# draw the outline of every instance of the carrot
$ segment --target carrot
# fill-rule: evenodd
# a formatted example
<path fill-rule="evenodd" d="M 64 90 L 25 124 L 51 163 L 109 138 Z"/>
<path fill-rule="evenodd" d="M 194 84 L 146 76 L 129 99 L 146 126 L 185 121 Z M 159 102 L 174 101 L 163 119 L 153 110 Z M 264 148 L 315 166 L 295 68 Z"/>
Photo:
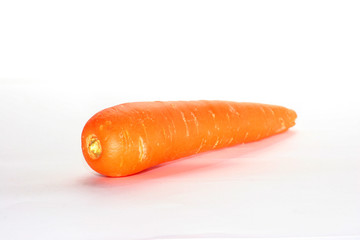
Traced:
<path fill-rule="evenodd" d="M 296 113 L 292 110 L 279 106 L 255 103 L 241 103 L 226 101 L 203 101 L 138 102 L 122 104 L 102 110 L 93 116 L 86 124 L 82 133 L 82 152 L 89 166 L 97 172 L 104 175 L 114 177 L 131 175 L 161 163 L 210 150 L 222 148 L 258 140 L 283 132 L 295 125 Z"/>

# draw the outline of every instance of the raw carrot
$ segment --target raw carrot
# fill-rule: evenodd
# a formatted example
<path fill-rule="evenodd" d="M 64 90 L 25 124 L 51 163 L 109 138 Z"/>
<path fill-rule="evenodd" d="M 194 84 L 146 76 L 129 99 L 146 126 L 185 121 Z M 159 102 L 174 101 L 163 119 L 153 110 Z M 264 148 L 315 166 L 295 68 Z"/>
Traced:
<path fill-rule="evenodd" d="M 82 133 L 82 151 L 85 158 L 90 167 L 99 173 L 108 176 L 114 177 L 130 175 L 159 164 L 165 162 L 202 152 L 254 141 L 282 132 L 295 125 L 296 113 L 292 110 L 279 106 L 255 103 L 242 103 L 226 101 L 203 101 L 138 102 L 122 104 L 102 110 L 93 116 L 86 124 Z"/>

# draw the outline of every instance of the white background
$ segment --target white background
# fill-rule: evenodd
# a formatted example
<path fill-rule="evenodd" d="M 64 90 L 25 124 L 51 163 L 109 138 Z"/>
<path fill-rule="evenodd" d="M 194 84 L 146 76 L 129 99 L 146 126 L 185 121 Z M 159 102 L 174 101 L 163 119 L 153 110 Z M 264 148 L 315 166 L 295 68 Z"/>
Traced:
<path fill-rule="evenodd" d="M 0 6 L 0 233 L 3 239 L 197 239 L 205 238 L 284 239 L 360 239 L 360 107 L 359 89 L 356 84 L 360 79 L 360 3 L 356 1 L 70 1 L 31 1 L 1 0 Z M 258 102 L 280 105 L 294 109 L 298 114 L 297 125 L 286 133 L 258 142 L 202 154 L 173 162 L 131 177 L 112 179 L 98 176 L 86 164 L 81 153 L 80 138 L 82 129 L 87 120 L 97 111 L 123 102 L 165 100 L 193 100 L 211 99 Z"/>

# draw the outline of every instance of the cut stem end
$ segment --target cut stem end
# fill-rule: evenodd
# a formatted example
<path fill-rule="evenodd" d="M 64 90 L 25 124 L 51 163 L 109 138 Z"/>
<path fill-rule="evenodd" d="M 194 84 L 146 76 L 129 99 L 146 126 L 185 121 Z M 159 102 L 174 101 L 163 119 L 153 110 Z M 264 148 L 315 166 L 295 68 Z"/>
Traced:
<path fill-rule="evenodd" d="M 90 157 L 93 159 L 98 159 L 100 156 L 102 152 L 102 148 L 100 142 L 100 140 L 94 135 L 92 135 L 88 137 L 87 145 L 87 149 Z"/>

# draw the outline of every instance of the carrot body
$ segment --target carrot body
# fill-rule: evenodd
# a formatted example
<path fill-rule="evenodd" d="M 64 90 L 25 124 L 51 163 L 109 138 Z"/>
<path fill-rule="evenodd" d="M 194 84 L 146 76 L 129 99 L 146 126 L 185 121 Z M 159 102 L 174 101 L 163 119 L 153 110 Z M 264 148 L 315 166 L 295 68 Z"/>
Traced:
<path fill-rule="evenodd" d="M 127 103 L 104 109 L 93 116 L 86 124 L 82 133 L 82 149 L 84 157 L 91 168 L 101 174 L 114 177 L 133 174 L 161 163 L 202 152 L 254 141 L 282 132 L 295 125 L 296 113 L 292 110 L 279 106 L 255 103 L 241 103 L 225 101 L 204 101 L 145 102 Z"/>

